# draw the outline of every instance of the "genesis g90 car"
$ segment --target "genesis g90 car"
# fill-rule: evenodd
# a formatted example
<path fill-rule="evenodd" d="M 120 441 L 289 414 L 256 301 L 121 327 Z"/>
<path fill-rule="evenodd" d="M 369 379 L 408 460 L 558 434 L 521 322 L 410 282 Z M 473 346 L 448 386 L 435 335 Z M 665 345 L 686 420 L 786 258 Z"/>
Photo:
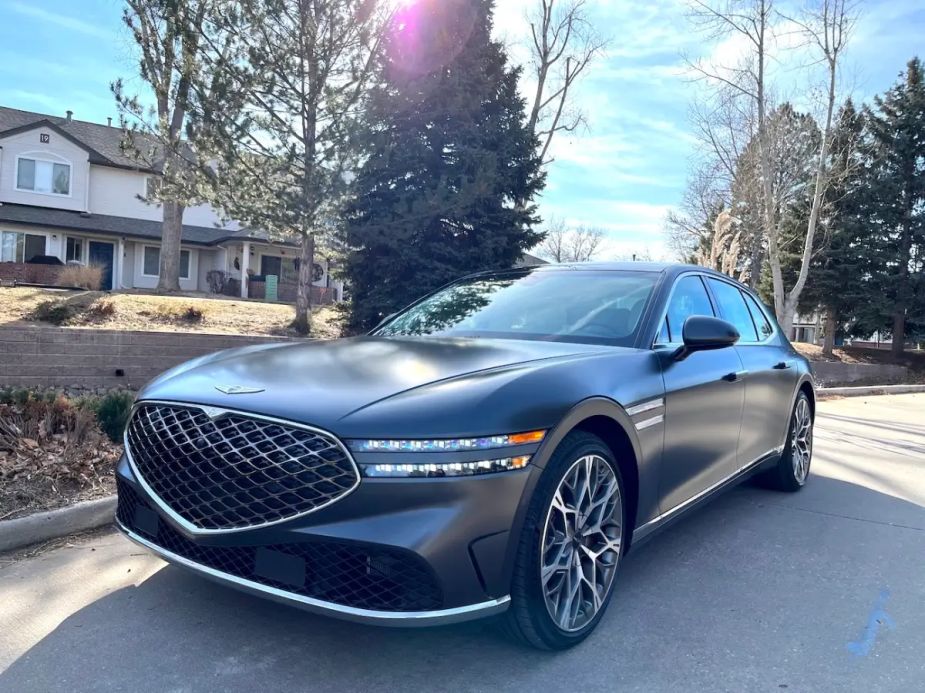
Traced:
<path fill-rule="evenodd" d="M 368 623 L 423 626 L 502 614 L 510 633 L 539 648 L 560 649 L 582 641 L 600 621 L 615 590 L 615 576 L 627 550 L 684 512 L 753 472 L 781 491 L 796 491 L 805 484 L 810 467 L 815 400 L 809 364 L 794 350 L 766 307 L 749 289 L 718 273 L 700 267 L 632 263 L 546 266 L 474 275 L 448 285 L 386 320 L 367 337 L 253 346 L 198 358 L 163 374 L 140 391 L 125 433 L 125 455 L 118 465 L 118 525 L 127 536 L 163 558 L 214 580 L 317 612 Z"/>

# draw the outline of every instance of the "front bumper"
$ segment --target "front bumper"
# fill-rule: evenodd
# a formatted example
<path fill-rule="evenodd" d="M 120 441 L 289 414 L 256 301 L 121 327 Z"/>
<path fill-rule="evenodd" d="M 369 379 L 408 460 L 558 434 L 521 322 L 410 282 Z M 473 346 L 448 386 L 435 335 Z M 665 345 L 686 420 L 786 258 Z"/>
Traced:
<path fill-rule="evenodd" d="M 505 611 L 511 601 L 509 596 L 470 605 L 440 610 L 390 612 L 352 607 L 303 596 L 285 590 L 238 577 L 190 560 L 156 545 L 147 539 L 127 528 L 117 519 L 116 525 L 127 538 L 170 563 L 189 569 L 210 580 L 250 593 L 304 609 L 308 611 L 352 621 L 380 625 L 410 627 L 449 624 L 485 617 Z"/>
<path fill-rule="evenodd" d="M 539 471 L 534 468 L 477 477 L 405 479 L 364 479 L 352 493 L 320 511 L 274 525 L 222 534 L 198 535 L 179 525 L 139 483 L 125 457 L 116 468 L 120 499 L 116 525 L 128 538 L 166 560 L 223 584 L 314 612 L 353 621 L 396 626 L 423 626 L 459 622 L 502 613 L 509 605 L 510 545 L 523 503 Z M 270 575 L 259 566 L 269 556 L 284 563 L 282 573 Z M 294 560 L 297 570 L 284 574 Z"/>

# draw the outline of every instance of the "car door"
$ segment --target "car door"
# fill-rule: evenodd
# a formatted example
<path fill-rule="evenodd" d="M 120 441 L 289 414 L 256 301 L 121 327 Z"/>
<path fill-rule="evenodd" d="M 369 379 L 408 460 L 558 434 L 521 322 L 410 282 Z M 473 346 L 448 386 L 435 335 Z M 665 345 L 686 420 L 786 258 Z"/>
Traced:
<path fill-rule="evenodd" d="M 745 371 L 745 400 L 739 444 L 739 465 L 745 466 L 777 450 L 783 443 L 793 403 L 792 398 L 798 376 L 795 366 L 795 357 L 786 341 L 782 339 L 763 309 L 752 295 L 733 284 L 711 276 L 707 281 L 722 317 L 736 326 L 740 333 L 740 338 L 735 347 Z"/>
<path fill-rule="evenodd" d="M 735 472 L 740 422 L 744 400 L 744 385 L 740 378 L 742 366 L 734 348 L 694 352 L 681 361 L 671 356 L 682 343 L 683 322 L 692 315 L 716 316 L 716 311 L 699 273 L 692 273 L 680 276 L 673 286 L 655 346 L 660 352 L 665 391 L 665 427 L 663 457 L 660 474 L 660 504 L 662 513 L 666 513 L 721 482 Z"/>

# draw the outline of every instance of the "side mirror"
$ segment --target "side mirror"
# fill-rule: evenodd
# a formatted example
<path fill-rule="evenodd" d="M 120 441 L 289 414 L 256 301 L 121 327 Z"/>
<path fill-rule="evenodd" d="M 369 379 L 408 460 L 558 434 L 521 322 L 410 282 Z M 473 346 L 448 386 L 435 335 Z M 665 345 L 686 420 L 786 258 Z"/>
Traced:
<path fill-rule="evenodd" d="M 704 316 L 690 316 L 685 320 L 682 331 L 683 346 L 679 347 L 673 356 L 675 360 L 682 360 L 693 352 L 720 349 L 734 345 L 738 340 L 740 336 L 735 326 L 728 322 L 719 318 Z"/>

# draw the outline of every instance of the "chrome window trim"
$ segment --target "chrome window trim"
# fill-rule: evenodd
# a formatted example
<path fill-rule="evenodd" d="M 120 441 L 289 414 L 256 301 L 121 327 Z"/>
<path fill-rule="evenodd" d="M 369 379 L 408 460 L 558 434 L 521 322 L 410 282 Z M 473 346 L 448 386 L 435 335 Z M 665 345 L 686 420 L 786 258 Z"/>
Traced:
<path fill-rule="evenodd" d="M 459 622 L 502 612 L 508 608 L 510 601 L 509 595 L 479 603 L 441 610 L 425 611 L 388 612 L 347 606 L 300 595 L 232 575 L 190 560 L 167 550 L 136 534 L 116 520 L 116 526 L 127 538 L 165 560 L 198 573 L 215 581 L 314 612 L 357 622 L 399 626 L 426 626 Z"/>
<path fill-rule="evenodd" d="M 765 345 L 778 335 L 778 329 L 776 319 L 772 319 L 767 312 L 767 308 L 757 295 L 746 289 L 739 287 L 741 292 L 752 299 L 761 313 L 765 320 L 771 328 L 771 333 L 768 337 L 761 341 L 753 343 L 748 343 L 742 345 L 744 346 L 758 346 Z M 746 300 L 746 306 L 751 314 L 751 311 Z M 758 332 L 758 325 L 755 324 L 756 332 Z M 754 315 L 752 319 L 754 323 Z"/>
<path fill-rule="evenodd" d="M 667 317 L 667 312 L 678 284 L 682 279 L 691 276 L 696 276 L 700 278 L 702 282 L 708 298 L 714 311 L 714 317 L 718 317 L 717 312 L 718 307 L 714 302 L 714 298 L 704 280 L 706 275 L 702 272 L 694 270 L 676 275 L 660 318 L 655 325 L 655 334 L 650 348 L 669 347 L 674 347 L 681 346 L 684 342 L 660 342 L 659 338 L 661 331 L 661 327 Z"/>
<path fill-rule="evenodd" d="M 135 479 L 162 512 L 187 533 L 198 536 L 228 534 L 254 530 L 272 526 L 304 517 L 342 500 L 354 492 L 363 479 L 359 468 L 351 453 L 339 438 L 329 431 L 301 423 L 240 410 L 186 402 L 162 400 L 139 400 L 134 403 L 123 436 L 125 455 Z M 129 426 L 136 412 L 139 407 L 152 404 L 185 408 L 199 409 L 213 419 L 232 414 L 258 420 L 301 429 L 328 437 L 334 441 L 349 461 L 355 475 L 355 482 L 348 490 L 335 498 L 307 511 L 269 522 L 233 528 L 213 529 L 203 529 L 193 524 L 181 516 L 168 506 L 149 485 L 137 467 L 131 453 L 127 435 Z"/>
<path fill-rule="evenodd" d="M 720 317 L 718 303 L 705 279 L 711 278 L 727 283 L 752 297 L 773 330 L 767 338 L 759 342 L 736 343 L 735 346 L 763 346 L 771 342 L 779 333 L 776 321 L 770 318 L 766 307 L 760 299 L 749 289 L 724 276 L 715 275 L 710 273 L 693 270 L 678 275 L 674 281 L 660 318 L 655 324 L 655 334 L 650 348 L 680 347 L 684 342 L 659 342 L 661 327 L 667 316 L 667 311 L 678 283 L 684 277 L 695 275 L 701 278 L 714 310 L 714 317 Z"/>
<path fill-rule="evenodd" d="M 736 342 L 735 346 L 760 346 L 765 345 L 771 341 L 777 334 L 776 321 L 770 319 L 766 313 L 762 301 L 747 288 L 723 277 L 710 275 L 706 275 L 706 277 L 729 285 L 735 288 L 741 293 L 750 295 L 755 301 L 770 326 L 772 331 L 770 335 L 763 340 L 752 342 Z M 754 324 L 754 317 L 751 318 L 757 336 L 758 333 L 758 326 Z M 751 310 L 745 302 L 747 311 L 751 317 Z M 716 306 L 718 309 L 719 303 L 717 298 Z M 707 283 L 708 292 L 711 289 Z"/>

